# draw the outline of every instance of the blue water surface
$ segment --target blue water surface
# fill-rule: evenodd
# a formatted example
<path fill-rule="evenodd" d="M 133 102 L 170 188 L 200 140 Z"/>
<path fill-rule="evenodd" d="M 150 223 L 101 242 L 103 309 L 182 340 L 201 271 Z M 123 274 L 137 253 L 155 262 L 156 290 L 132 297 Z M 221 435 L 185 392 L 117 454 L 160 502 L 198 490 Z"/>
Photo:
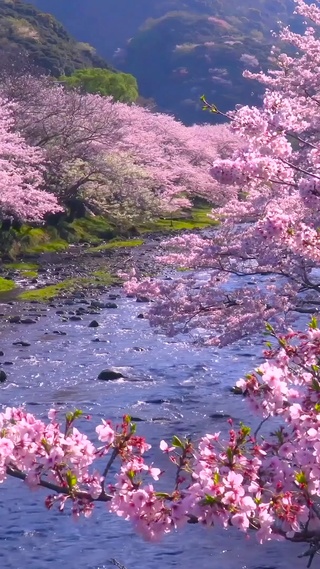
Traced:
<path fill-rule="evenodd" d="M 3 324 L 0 330 L 0 348 L 6 355 L 0 359 L 8 377 L 8 381 L 0 386 L 0 404 L 12 406 L 25 405 L 29 411 L 44 418 L 52 405 L 62 412 L 79 407 L 93 419 L 81 422 L 80 428 L 93 435 L 95 426 L 103 416 L 118 422 L 125 412 L 138 418 L 138 432 L 147 437 L 153 448 L 149 455 L 162 469 L 169 465 L 157 446 L 162 438 L 169 440 L 173 434 L 197 436 L 209 432 L 227 429 L 227 417 L 256 424 L 241 397 L 231 394 L 230 389 L 239 377 L 253 368 L 261 359 L 261 347 L 248 340 L 220 350 L 214 348 L 193 346 L 191 337 L 168 338 L 152 332 L 146 320 L 136 318 L 143 307 L 132 299 L 124 298 L 117 300 L 118 308 L 105 310 L 96 317 L 100 324 L 99 328 L 88 328 L 92 315 L 85 315 L 80 322 L 62 322 L 55 308 L 34 306 L 35 313 L 42 315 L 35 325 Z M 236 530 L 208 529 L 192 525 L 156 544 L 147 543 L 134 534 L 129 523 L 109 514 L 105 504 L 98 504 L 91 518 L 74 522 L 70 515 L 46 510 L 43 500 L 48 493 L 42 489 L 30 492 L 18 480 L 10 480 L 0 486 L 0 569 L 106 569 L 112 567 L 110 559 L 115 558 L 129 569 L 168 569 L 176 567 L 183 569 L 296 569 L 307 566 L 305 559 L 297 559 L 301 546 L 276 541 L 259 547 L 254 536 L 248 538 Z M 127 379 L 114 382 L 97 381 L 98 372 L 111 367 L 119 368 Z M 3 309 L 11 314 L 20 314 L 23 308 L 17 304 Z M 31 342 L 31 347 L 12 346 L 17 339 Z M 67 333 L 63 335 L 53 334 L 56 330 Z M 14 365 L 3 365 L 5 361 L 11 361 Z M 104 341 L 92 342 L 97 337 Z"/>

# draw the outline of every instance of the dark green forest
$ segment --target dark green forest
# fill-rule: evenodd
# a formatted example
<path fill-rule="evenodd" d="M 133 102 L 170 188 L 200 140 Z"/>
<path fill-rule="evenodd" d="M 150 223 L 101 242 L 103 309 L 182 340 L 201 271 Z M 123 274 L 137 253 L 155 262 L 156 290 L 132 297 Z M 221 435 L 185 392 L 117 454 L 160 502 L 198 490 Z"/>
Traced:
<path fill-rule="evenodd" d="M 96 67 L 111 68 L 104 59 L 96 54 L 96 49 L 87 43 L 78 41 L 71 36 L 64 27 L 53 15 L 41 12 L 32 5 L 19 0 L 0 0 L 0 50 L 2 65 L 6 62 L 13 63 L 25 58 L 33 65 L 57 77 L 63 74 L 69 75 L 77 69 L 89 67 Z"/>

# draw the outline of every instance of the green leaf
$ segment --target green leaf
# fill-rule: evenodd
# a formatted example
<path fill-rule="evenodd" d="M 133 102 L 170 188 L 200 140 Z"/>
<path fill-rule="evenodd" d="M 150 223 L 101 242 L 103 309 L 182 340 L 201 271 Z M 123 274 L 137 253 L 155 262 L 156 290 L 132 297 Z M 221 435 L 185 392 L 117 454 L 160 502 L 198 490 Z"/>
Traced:
<path fill-rule="evenodd" d="M 233 455 L 234 457 L 233 448 L 232 450 L 229 446 L 226 451 L 227 456 L 230 463 L 234 462 L 233 461 Z"/>
<path fill-rule="evenodd" d="M 47 452 L 49 453 L 51 448 L 48 442 L 44 437 L 41 441 L 41 443 L 46 451 Z"/>
<path fill-rule="evenodd" d="M 79 409 L 76 409 L 73 414 L 74 418 L 75 419 L 81 417 L 83 415 L 83 411 Z"/>
<path fill-rule="evenodd" d="M 316 403 L 314 408 L 316 412 L 319 412 L 320 410 L 320 403 Z"/>
<path fill-rule="evenodd" d="M 220 481 L 220 474 L 217 472 L 216 472 L 213 477 L 214 484 L 218 484 Z"/>
<path fill-rule="evenodd" d="M 76 486 L 77 482 L 77 477 L 69 470 L 67 473 L 66 478 L 67 476 L 67 482 L 70 490 Z"/>
<path fill-rule="evenodd" d="M 312 389 L 318 393 L 320 392 L 320 385 L 318 381 L 314 378 L 312 380 Z"/>
<path fill-rule="evenodd" d="M 318 328 L 318 324 L 317 319 L 315 316 L 313 316 L 310 321 L 308 325 L 309 327 L 309 328 L 313 329 L 317 329 Z"/>
<path fill-rule="evenodd" d="M 244 437 L 249 436 L 251 432 L 251 428 L 250 427 L 245 425 L 241 422 L 240 421 L 241 433 Z"/>
<path fill-rule="evenodd" d="M 76 410 L 72 412 L 68 412 L 66 415 L 66 419 L 69 423 L 73 422 L 73 421 L 83 415 L 83 411 L 79 409 L 76 409 Z"/>
<path fill-rule="evenodd" d="M 171 495 L 167 493 L 163 492 L 156 492 L 155 495 L 157 497 L 165 499 L 171 499 Z"/>
<path fill-rule="evenodd" d="M 174 435 L 172 439 L 172 445 L 175 447 L 184 448 L 184 446 L 181 440 L 175 435 Z"/>
<path fill-rule="evenodd" d="M 295 480 L 300 484 L 305 484 L 307 483 L 307 479 L 305 473 L 302 471 L 295 473 Z"/>
<path fill-rule="evenodd" d="M 218 502 L 217 498 L 208 494 L 206 494 L 204 500 L 201 502 L 205 505 L 210 505 L 214 504 Z"/>
<path fill-rule="evenodd" d="M 274 328 L 270 325 L 272 324 L 266 323 L 265 324 L 265 328 L 267 332 L 274 334 Z"/>

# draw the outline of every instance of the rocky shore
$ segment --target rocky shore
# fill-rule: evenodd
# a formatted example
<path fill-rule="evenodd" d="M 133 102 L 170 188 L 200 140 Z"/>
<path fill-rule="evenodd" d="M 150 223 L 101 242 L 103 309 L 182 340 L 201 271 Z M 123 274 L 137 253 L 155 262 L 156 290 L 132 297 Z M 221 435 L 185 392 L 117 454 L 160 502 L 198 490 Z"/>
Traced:
<path fill-rule="evenodd" d="M 26 264 L 27 267 L 32 266 L 37 267 L 36 271 L 24 270 L 23 262 L 1 266 L 0 276 L 4 279 L 9 279 L 15 281 L 16 289 L 0 294 L 0 351 L 1 349 L 1 338 L 5 337 L 7 326 L 16 325 L 17 333 L 16 347 L 22 347 L 30 345 L 24 334 L 25 327 L 36 323 L 54 310 L 61 323 L 70 322 L 79 322 L 90 315 L 92 319 L 86 325 L 92 328 L 99 328 L 99 314 L 105 310 L 115 311 L 118 307 L 117 300 L 124 295 L 117 273 L 121 271 L 128 271 L 134 266 L 144 275 L 154 275 L 164 270 L 163 266 L 155 261 L 159 251 L 160 234 L 144 236 L 143 242 L 136 246 L 125 246 L 110 248 L 91 248 L 87 246 L 72 246 L 65 252 L 44 253 L 31 260 L 33 264 Z M 6 379 L 5 367 L 11 363 L 4 360 L 0 368 L 0 382 Z M 145 298 L 137 299 L 142 305 L 137 318 L 144 318 L 143 303 L 147 302 Z M 63 334 L 59 327 L 51 332 L 57 335 Z"/>
<path fill-rule="evenodd" d="M 108 248 L 103 246 L 97 247 L 89 247 L 85 245 L 72 245 L 64 252 L 43 253 L 33 258 L 28 257 L 28 263 L 9 263 L 0 265 L 0 277 L 14 282 L 16 286 L 13 290 L 0 293 L 0 303 L 30 300 L 35 304 L 39 295 L 39 302 L 45 301 L 92 297 L 107 292 L 112 288 L 119 286 L 118 273 L 122 271 L 128 272 L 132 267 L 137 268 L 141 274 L 151 276 L 164 269 L 162 265 L 156 262 L 161 234 L 145 236 L 143 240 L 126 241 L 123 245 Z M 32 292 L 38 293 L 32 298 Z M 108 274 L 110 278 L 105 278 Z"/>

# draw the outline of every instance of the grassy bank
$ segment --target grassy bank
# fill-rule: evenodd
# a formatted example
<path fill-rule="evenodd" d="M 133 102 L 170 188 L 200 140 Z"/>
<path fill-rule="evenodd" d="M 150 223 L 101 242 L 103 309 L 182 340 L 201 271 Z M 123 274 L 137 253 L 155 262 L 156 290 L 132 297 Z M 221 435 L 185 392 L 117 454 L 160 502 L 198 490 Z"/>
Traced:
<path fill-rule="evenodd" d="M 101 252 L 110 249 L 114 249 L 127 248 L 136 247 L 141 245 L 145 242 L 141 239 L 121 240 L 116 239 L 111 241 L 95 247 L 90 247 L 86 250 L 88 253 L 95 252 Z"/>
<path fill-rule="evenodd" d="M 32 301 L 47 302 L 61 296 L 71 295 L 76 292 L 81 291 L 84 289 L 96 288 L 101 285 L 106 286 L 119 282 L 119 279 L 104 271 L 95 271 L 91 277 L 81 277 L 68 279 L 53 285 L 46 286 L 41 288 L 23 292 L 17 298 L 24 301 Z"/>
<path fill-rule="evenodd" d="M 211 211 L 210 207 L 196 207 L 191 210 L 189 215 L 177 215 L 173 217 L 155 220 L 148 223 L 144 224 L 139 228 L 141 232 L 164 231 L 166 232 L 184 230 L 190 230 L 203 229 L 207 227 L 214 227 L 218 225 L 218 221 L 211 219 L 208 215 Z"/>
<path fill-rule="evenodd" d="M 0 294 L 8 292 L 14 289 L 15 287 L 15 282 L 11 280 L 0 277 Z"/>
<path fill-rule="evenodd" d="M 0 251 L 3 257 L 8 259 L 15 260 L 20 257 L 28 258 L 36 256 L 42 253 L 59 252 L 66 250 L 70 244 L 87 243 L 97 245 L 103 241 L 114 238 L 117 233 L 115 229 L 108 220 L 98 216 L 92 217 L 88 216 L 83 218 L 77 219 L 70 223 L 63 221 L 55 226 L 48 225 L 40 227 L 32 227 L 27 225 L 23 225 L 18 229 L 11 228 L 7 231 L 0 231 Z"/>
<path fill-rule="evenodd" d="M 17 289 L 13 293 L 16 299 L 24 301 L 32 301 L 49 302 L 55 298 L 71 296 L 75 293 L 86 290 L 94 290 L 120 281 L 109 272 L 108 255 L 95 264 L 94 259 L 94 253 L 102 253 L 108 250 L 124 249 L 142 246 L 144 242 L 144 233 L 161 232 L 169 233 L 181 230 L 194 230 L 217 225 L 208 215 L 211 209 L 203 207 L 193 208 L 187 218 L 184 213 L 171 219 L 160 219 L 151 221 L 131 230 L 116 228 L 106 219 L 96 216 L 79 218 L 70 223 L 65 220 L 60 221 L 56 226 L 49 225 L 40 227 L 23 226 L 19 229 L 10 229 L 6 231 L 0 231 L 0 255 L 4 261 L 2 265 L 2 277 L 0 277 L 0 294 L 4 294 Z M 85 254 L 81 262 L 82 276 L 74 276 L 74 270 L 68 270 L 67 264 L 60 274 L 61 266 L 58 272 L 53 274 L 54 284 L 52 284 L 52 272 L 50 276 L 51 283 L 45 286 L 46 279 L 43 275 L 47 262 L 51 263 L 51 257 L 41 258 L 41 254 L 65 251 L 71 244 L 85 244 L 84 248 L 79 251 L 75 250 L 76 259 L 80 252 Z M 18 287 L 28 288 L 28 279 L 33 290 L 18 291 Z M 142 237 L 127 238 L 131 233 Z M 34 289 L 34 283 L 39 287 Z"/>
<path fill-rule="evenodd" d="M 144 242 L 140 239 L 128 239 L 130 229 L 123 227 L 116 227 L 105 218 L 98 216 L 87 216 L 75 220 L 70 223 L 65 220 L 60 221 L 56 226 L 48 225 L 40 227 L 33 227 L 24 225 L 17 229 L 12 228 L 6 231 L 0 231 L 0 255 L 7 260 L 15 261 L 20 258 L 35 257 L 43 253 L 61 252 L 67 249 L 70 244 L 88 244 L 91 251 L 102 251 L 110 248 L 139 246 Z M 171 218 L 164 218 L 153 220 L 131 229 L 137 235 L 149 232 L 168 232 L 182 230 L 202 229 L 206 227 L 216 226 L 217 222 L 209 217 L 210 207 L 198 207 L 192 209 L 188 215 L 184 213 L 178 214 Z M 23 266 L 11 265 L 11 269 L 24 270 Z M 36 267 L 25 267 L 25 270 L 36 271 Z"/>
<path fill-rule="evenodd" d="M 16 272 L 23 278 L 36 278 L 38 275 L 38 270 L 39 266 L 38 263 L 16 262 L 11 262 L 3 264 L 4 268 L 5 269 L 10 272 Z"/>

